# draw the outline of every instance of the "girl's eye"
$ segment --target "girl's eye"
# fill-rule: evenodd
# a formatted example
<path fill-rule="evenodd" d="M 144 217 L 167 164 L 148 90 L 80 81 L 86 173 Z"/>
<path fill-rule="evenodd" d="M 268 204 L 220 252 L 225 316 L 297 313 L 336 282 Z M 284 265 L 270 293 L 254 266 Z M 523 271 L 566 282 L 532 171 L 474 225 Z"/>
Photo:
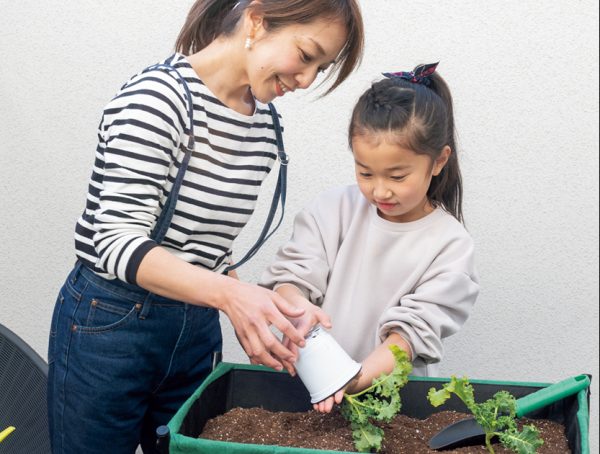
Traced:
<path fill-rule="evenodd" d="M 405 176 L 393 176 L 390 178 L 394 181 L 402 181 L 407 177 Z"/>
<path fill-rule="evenodd" d="M 371 174 L 370 173 L 366 173 L 362 172 L 358 174 L 360 175 L 360 176 L 364 178 L 372 177 L 371 176 Z"/>

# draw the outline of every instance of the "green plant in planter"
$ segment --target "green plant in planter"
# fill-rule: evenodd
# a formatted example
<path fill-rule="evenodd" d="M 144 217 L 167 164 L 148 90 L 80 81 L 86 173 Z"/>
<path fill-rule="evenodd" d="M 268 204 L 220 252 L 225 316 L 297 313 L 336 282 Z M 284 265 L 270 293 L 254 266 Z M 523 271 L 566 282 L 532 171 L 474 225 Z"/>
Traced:
<path fill-rule="evenodd" d="M 461 399 L 474 416 L 476 420 L 485 432 L 485 443 L 489 453 L 494 454 L 492 439 L 497 436 L 502 444 L 507 448 L 519 454 L 534 454 L 543 443 L 538 430 L 534 425 L 525 425 L 522 431 L 518 430 L 516 419 L 516 399 L 508 391 L 499 391 L 490 399 L 481 403 L 476 403 L 473 388 L 466 377 L 460 378 L 452 376 L 450 382 L 445 384 L 442 389 L 438 390 L 431 388 L 428 394 L 428 399 L 433 406 L 438 407 L 444 403 L 454 394 Z"/>
<path fill-rule="evenodd" d="M 408 381 L 408 376 L 413 369 L 406 352 L 395 345 L 390 345 L 390 349 L 395 359 L 395 366 L 390 374 L 382 374 L 377 378 L 373 379 L 372 385 L 364 390 L 354 394 L 345 394 L 341 407 L 342 414 L 350 423 L 353 433 L 353 437 L 356 449 L 360 452 L 372 452 L 373 448 L 377 453 L 380 449 L 384 434 L 383 430 L 372 423 L 376 421 L 389 422 L 401 409 L 400 390 Z"/>

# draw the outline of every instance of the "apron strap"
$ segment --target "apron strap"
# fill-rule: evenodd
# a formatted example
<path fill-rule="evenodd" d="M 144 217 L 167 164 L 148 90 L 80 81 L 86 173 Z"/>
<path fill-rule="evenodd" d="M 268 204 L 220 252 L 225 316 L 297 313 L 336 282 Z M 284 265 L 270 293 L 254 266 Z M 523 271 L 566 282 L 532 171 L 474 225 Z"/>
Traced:
<path fill-rule="evenodd" d="M 241 260 L 225 269 L 224 274 L 241 266 L 253 257 L 264 243 L 272 236 L 282 223 L 285 211 L 285 207 L 287 187 L 287 166 L 290 160 L 284 149 L 282 133 L 278 114 L 273 104 L 269 103 L 269 107 L 275 131 L 278 153 L 278 159 L 280 164 L 278 178 L 271 205 L 265 224 L 256 242 Z M 158 244 L 162 243 L 171 223 L 182 182 L 190 160 L 195 143 L 193 115 L 193 104 L 191 94 L 186 81 L 173 65 L 159 64 L 149 67 L 146 71 L 161 69 L 171 74 L 183 85 L 188 102 L 189 136 L 187 147 L 182 144 L 180 145 L 185 154 L 170 193 L 150 236 Z M 280 219 L 271 231 L 271 227 L 279 204 L 281 204 L 281 212 Z"/>
<path fill-rule="evenodd" d="M 191 156 L 195 146 L 194 122 L 193 117 L 193 104 L 190 90 L 183 76 L 173 66 L 164 64 L 150 66 L 146 71 L 157 69 L 161 69 L 172 75 L 179 82 L 183 85 L 187 99 L 188 121 L 189 119 L 188 130 L 189 137 L 187 147 L 182 143 L 180 146 L 185 154 L 167 200 L 150 236 L 157 244 L 161 244 L 165 237 L 172 220 L 175 210 L 176 204 L 185 173 L 188 167 Z"/>
<path fill-rule="evenodd" d="M 278 115 L 274 105 L 270 102 L 269 107 L 271 114 L 276 135 L 278 152 L 278 158 L 280 163 L 278 179 L 268 215 L 264 226 L 257 241 L 249 250 L 243 258 L 233 265 L 226 268 L 225 273 L 238 268 L 252 258 L 258 251 L 263 244 L 272 236 L 282 223 L 285 211 L 285 207 L 287 186 L 287 167 L 289 162 L 289 158 L 284 149 L 282 133 Z M 279 203 L 281 203 L 281 213 L 279 221 L 271 231 L 269 231 L 273 222 Z"/>

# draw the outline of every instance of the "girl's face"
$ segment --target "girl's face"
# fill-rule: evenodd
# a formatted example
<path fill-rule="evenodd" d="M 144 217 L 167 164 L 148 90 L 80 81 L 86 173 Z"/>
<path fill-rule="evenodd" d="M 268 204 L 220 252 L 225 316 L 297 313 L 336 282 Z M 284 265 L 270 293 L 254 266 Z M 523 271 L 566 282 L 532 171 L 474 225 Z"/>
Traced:
<path fill-rule="evenodd" d="M 325 71 L 335 60 L 346 42 L 346 29 L 339 21 L 324 19 L 319 19 L 307 24 L 294 24 L 269 32 L 259 17 L 253 17 L 252 22 L 252 47 L 248 53 L 247 66 L 247 74 L 253 95 L 261 102 L 268 103 L 277 97 L 282 96 L 297 89 L 306 89 L 313 83 L 319 73 Z"/>
<path fill-rule="evenodd" d="M 383 133 L 357 136 L 352 139 L 352 145 L 355 162 L 356 179 L 362 193 L 372 204 L 376 206 L 381 217 L 392 222 L 410 222 L 420 219 L 433 211 L 433 207 L 426 196 L 433 176 L 439 175 L 450 155 L 450 149 L 447 145 L 434 163 L 428 155 L 418 154 L 393 142 Z"/>

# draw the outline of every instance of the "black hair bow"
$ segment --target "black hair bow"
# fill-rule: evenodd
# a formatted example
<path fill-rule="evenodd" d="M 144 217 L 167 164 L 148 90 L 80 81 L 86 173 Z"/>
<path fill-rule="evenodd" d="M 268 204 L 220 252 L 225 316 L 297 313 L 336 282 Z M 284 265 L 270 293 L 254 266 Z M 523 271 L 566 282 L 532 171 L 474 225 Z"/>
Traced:
<path fill-rule="evenodd" d="M 400 78 L 408 81 L 412 83 L 423 84 L 421 85 L 429 86 L 430 82 L 430 77 L 435 71 L 439 63 L 440 62 L 435 63 L 418 65 L 413 71 L 409 72 L 382 73 L 385 77 L 393 79 L 396 78 Z"/>

